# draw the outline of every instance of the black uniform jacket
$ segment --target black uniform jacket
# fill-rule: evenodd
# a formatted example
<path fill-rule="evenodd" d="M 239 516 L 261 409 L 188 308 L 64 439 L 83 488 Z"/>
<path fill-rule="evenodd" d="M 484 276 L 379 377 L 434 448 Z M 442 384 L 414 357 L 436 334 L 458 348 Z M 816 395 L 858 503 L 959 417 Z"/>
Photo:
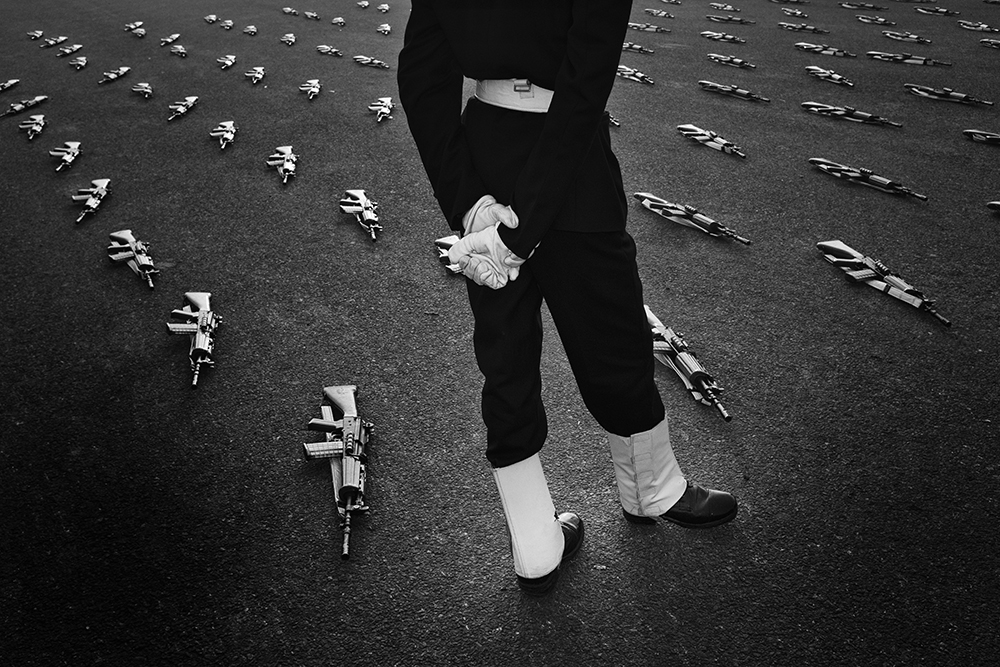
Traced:
<path fill-rule="evenodd" d="M 631 0 L 413 0 L 399 59 L 398 82 L 401 103 L 435 195 L 451 227 L 460 232 L 462 215 L 485 193 L 512 207 L 521 222 L 516 230 L 502 228 L 501 237 L 518 256 L 527 257 L 549 229 L 586 232 L 623 230 L 627 211 L 619 164 L 612 152 L 605 107 L 615 79 L 631 9 Z M 463 79 L 524 79 L 555 92 L 547 114 L 502 109 L 471 98 L 462 113 Z"/>

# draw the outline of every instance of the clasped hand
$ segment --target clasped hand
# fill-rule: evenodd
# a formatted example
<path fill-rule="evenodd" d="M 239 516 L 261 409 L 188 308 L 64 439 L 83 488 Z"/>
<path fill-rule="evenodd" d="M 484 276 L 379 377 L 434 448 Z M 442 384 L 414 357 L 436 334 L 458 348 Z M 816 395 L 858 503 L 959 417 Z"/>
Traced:
<path fill-rule="evenodd" d="M 513 253 L 504 243 L 498 233 L 500 224 L 513 229 L 519 225 L 518 217 L 510 207 L 498 204 L 492 196 L 485 195 L 463 216 L 464 236 L 448 250 L 449 260 L 460 267 L 463 274 L 478 284 L 499 290 L 519 275 L 519 267 L 526 261 Z"/>

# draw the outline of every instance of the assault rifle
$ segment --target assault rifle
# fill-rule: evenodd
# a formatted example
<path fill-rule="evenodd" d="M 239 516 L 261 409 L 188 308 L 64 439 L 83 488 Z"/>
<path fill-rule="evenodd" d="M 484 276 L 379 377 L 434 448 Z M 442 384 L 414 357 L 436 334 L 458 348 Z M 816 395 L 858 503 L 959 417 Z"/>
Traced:
<path fill-rule="evenodd" d="M 706 80 L 702 80 L 697 83 L 704 89 L 711 92 L 715 92 L 757 102 L 770 102 L 770 99 L 748 90 L 740 88 L 736 85 L 722 84 Z"/>
<path fill-rule="evenodd" d="M 701 364 L 694 353 L 689 351 L 689 346 L 682 336 L 663 324 L 647 305 L 645 311 L 653 336 L 653 354 L 656 359 L 674 371 L 681 380 L 694 399 L 707 405 L 713 405 L 727 422 L 732 418 L 719 400 L 719 394 L 723 390 Z"/>
<path fill-rule="evenodd" d="M 119 78 L 126 75 L 131 69 L 129 66 L 123 66 L 116 69 L 103 73 L 105 78 L 99 81 L 98 84 L 102 84 Z"/>
<path fill-rule="evenodd" d="M 663 217 L 682 225 L 696 228 L 711 236 L 722 236 L 731 238 L 747 245 L 751 244 L 750 240 L 739 235 L 731 229 L 702 214 L 692 206 L 673 203 L 649 193 L 637 192 L 633 196 L 640 201 L 643 206 Z"/>
<path fill-rule="evenodd" d="M 809 74 L 822 80 L 829 81 L 838 84 L 853 87 L 854 83 L 842 75 L 841 75 L 831 70 L 829 70 L 816 66 L 807 66 L 806 69 Z"/>
<path fill-rule="evenodd" d="M 722 16 L 716 15 L 706 15 L 706 18 L 714 22 L 729 23 L 735 23 L 747 25 L 752 25 L 756 23 L 756 21 L 742 18 L 731 15 Z"/>
<path fill-rule="evenodd" d="M 299 86 L 299 90 L 307 94 L 309 100 L 313 100 L 321 92 L 321 84 L 319 79 L 310 79 Z"/>
<path fill-rule="evenodd" d="M 78 224 L 86 215 L 95 213 L 103 200 L 110 191 L 109 185 L 111 180 L 105 178 L 91 181 L 92 187 L 79 189 L 76 195 L 72 195 L 72 200 L 78 202 L 83 202 L 83 209 L 76 220 Z"/>
<path fill-rule="evenodd" d="M 355 55 L 353 58 L 356 63 L 360 65 L 380 69 L 390 69 L 389 65 L 383 61 L 366 55 Z"/>
<path fill-rule="evenodd" d="M 950 67 L 953 63 L 937 60 L 932 58 L 905 53 L 892 53 L 876 51 L 870 51 L 865 54 L 872 59 L 895 63 L 910 64 L 929 66 L 939 66 Z"/>
<path fill-rule="evenodd" d="M 848 280 L 852 282 L 863 282 L 873 287 L 932 315 L 946 326 L 951 326 L 951 322 L 937 312 L 931 300 L 880 261 L 864 255 L 838 240 L 817 243 L 817 247 L 823 252 L 826 260 L 844 271 Z"/>
<path fill-rule="evenodd" d="M 973 141 L 996 145 L 1000 145 L 1000 133 L 974 129 L 963 130 L 963 135 Z"/>
<path fill-rule="evenodd" d="M 153 258 L 150 254 L 150 246 L 136 238 L 129 229 L 110 233 L 111 243 L 108 247 L 109 258 L 116 263 L 126 262 L 136 275 L 147 282 L 150 288 L 154 287 L 152 276 L 160 272 L 154 266 Z"/>
<path fill-rule="evenodd" d="M 387 118 L 391 119 L 393 115 L 391 115 L 395 107 L 391 97 L 380 97 L 367 106 L 369 111 L 376 114 L 376 122 L 380 122 Z"/>
<path fill-rule="evenodd" d="M 140 82 L 131 88 L 132 91 L 140 94 L 147 99 L 153 95 L 154 91 L 150 83 L 146 82 Z"/>
<path fill-rule="evenodd" d="M 932 15 L 942 15 L 951 16 L 960 15 L 960 12 L 938 7 L 927 8 L 918 7 L 913 9 L 917 12 Z"/>
<path fill-rule="evenodd" d="M 795 24 L 786 22 L 779 22 L 778 26 L 785 30 L 803 32 L 810 32 L 816 34 L 829 34 L 829 30 L 824 29 L 804 23 Z"/>
<path fill-rule="evenodd" d="M 628 22 L 628 28 L 639 31 L 647 32 L 666 33 L 670 33 L 669 29 L 646 22 L 641 23 L 635 22 Z"/>
<path fill-rule="evenodd" d="M 46 124 L 45 118 L 43 114 L 36 114 L 30 116 L 28 120 L 23 121 L 19 124 L 19 128 L 26 131 L 28 139 L 32 140 L 42 132 Z"/>
<path fill-rule="evenodd" d="M 173 112 L 166 120 L 171 121 L 176 118 L 185 114 L 196 105 L 199 99 L 197 96 L 188 96 L 182 101 L 176 102 L 168 106 Z"/>
<path fill-rule="evenodd" d="M 1000 28 L 993 27 L 985 23 L 976 21 L 958 20 L 958 23 L 961 28 L 974 31 L 989 32 L 1000 32 Z"/>
<path fill-rule="evenodd" d="M 915 84 L 907 83 L 903 85 L 910 93 L 918 96 L 927 98 L 966 104 L 980 104 L 992 106 L 994 102 L 978 98 L 968 94 L 959 92 L 947 87 L 936 89 L 926 86 Z"/>
<path fill-rule="evenodd" d="M 55 170 L 59 171 L 65 167 L 71 167 L 73 163 L 80 153 L 80 148 L 81 142 L 73 141 L 66 141 L 63 146 L 49 151 L 49 156 L 60 157 L 60 163 Z"/>
<path fill-rule="evenodd" d="M 24 99 L 16 103 L 11 103 L 9 107 L 0 117 L 19 113 L 27 109 L 35 106 L 47 100 L 48 96 L 43 95 L 28 99 Z"/>
<path fill-rule="evenodd" d="M 265 76 L 265 68 L 261 66 L 257 66 L 246 72 L 245 73 L 245 77 L 249 78 L 254 86 L 261 81 Z M 233 63 L 227 64 L 223 62 L 223 69 L 224 69 Z M 228 56 L 226 56 L 227 60 Z"/>
<path fill-rule="evenodd" d="M 342 559 L 349 559 L 349 547 L 352 513 L 356 511 L 367 512 L 369 508 L 365 501 L 365 487 L 368 443 L 374 424 L 359 418 L 355 400 L 357 388 L 353 385 L 326 386 L 323 391 L 325 401 L 321 406 L 322 418 L 309 420 L 308 429 L 325 433 L 325 441 L 317 443 L 304 443 L 304 452 L 306 460 L 329 459 L 333 486 L 336 496 L 336 507 L 341 520 L 343 535 Z"/>
<path fill-rule="evenodd" d="M 189 292 L 184 294 L 185 306 L 181 309 L 174 309 L 171 313 L 171 317 L 186 320 L 180 323 L 167 323 L 169 334 L 190 335 L 189 357 L 193 373 L 192 388 L 197 386 L 201 365 L 214 366 L 213 353 L 215 330 L 221 322 L 221 317 L 216 316 L 211 309 L 210 302 L 211 292 Z"/>
<path fill-rule="evenodd" d="M 855 57 L 857 55 L 846 50 L 834 47 L 824 44 L 814 44 L 807 42 L 797 42 L 794 46 L 802 50 L 809 51 L 824 55 L 828 55 L 838 57 Z"/>
<path fill-rule="evenodd" d="M 838 163 L 822 158 L 809 158 L 809 162 L 825 173 L 883 191 L 891 194 L 904 195 L 909 195 L 921 200 L 925 201 L 929 198 L 897 182 L 879 175 L 866 168 L 858 168 Z"/>
<path fill-rule="evenodd" d="M 212 130 L 210 132 L 210 136 L 219 139 L 220 143 L 220 149 L 224 149 L 229 144 L 233 142 L 238 128 L 234 121 L 223 121 Z"/>
<path fill-rule="evenodd" d="M 276 147 L 275 152 L 266 159 L 266 164 L 277 169 L 278 174 L 282 177 L 283 184 L 287 182 L 289 178 L 296 176 L 296 164 L 298 157 L 293 151 L 293 147 L 290 145 Z"/>
<path fill-rule="evenodd" d="M 721 41 L 735 43 L 745 43 L 746 40 L 730 34 L 716 31 L 703 31 L 699 34 L 703 37 L 716 41 Z"/>
<path fill-rule="evenodd" d="M 378 203 L 371 200 L 363 189 L 348 189 L 339 202 L 340 212 L 353 214 L 358 222 L 369 234 L 373 242 L 377 240 L 376 236 L 377 232 L 381 232 L 383 228 L 379 222 L 379 218 L 377 213 Z"/>
<path fill-rule="evenodd" d="M 806 111 L 816 114 L 855 122 L 871 124 L 886 125 L 897 127 L 902 127 L 901 123 L 895 122 L 883 117 L 866 112 L 860 111 L 853 107 L 849 106 L 840 106 L 830 105 L 823 103 L 810 101 L 800 104 Z"/>
<path fill-rule="evenodd" d="M 624 53 L 626 51 L 646 54 L 653 54 L 654 50 L 648 48 L 632 42 L 628 41 L 623 43 L 622 49 Z"/>
<path fill-rule="evenodd" d="M 883 30 L 882 33 L 885 37 L 898 41 L 909 42 L 923 44 L 930 44 L 931 40 L 907 31 L 899 31 Z"/>
<path fill-rule="evenodd" d="M 617 76 L 649 85 L 654 85 L 654 81 L 649 77 L 640 71 L 636 69 L 623 65 L 619 65 L 617 69 Z"/>
<path fill-rule="evenodd" d="M 729 66 L 747 69 L 755 69 L 757 66 L 747 61 L 733 56 L 709 53 L 707 57 L 711 60 Z"/>
<path fill-rule="evenodd" d="M 703 129 L 691 124 L 684 124 L 677 126 L 677 130 L 684 136 L 695 140 L 707 146 L 725 153 L 736 155 L 745 159 L 746 155 L 739 146 L 712 131 Z"/>
<path fill-rule="evenodd" d="M 860 15 L 856 15 L 857 20 L 865 23 L 883 25 L 896 25 L 896 23 L 883 17 L 878 16 Z"/>

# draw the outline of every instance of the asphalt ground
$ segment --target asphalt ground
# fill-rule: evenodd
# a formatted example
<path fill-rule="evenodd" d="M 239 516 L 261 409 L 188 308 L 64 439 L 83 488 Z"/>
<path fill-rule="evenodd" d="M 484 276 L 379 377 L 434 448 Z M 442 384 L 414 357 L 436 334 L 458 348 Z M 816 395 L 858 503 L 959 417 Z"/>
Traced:
<path fill-rule="evenodd" d="M 664 322 L 682 333 L 721 385 L 732 422 L 692 400 L 669 369 L 657 372 L 679 459 L 689 478 L 737 494 L 742 510 L 733 523 L 708 531 L 632 526 L 621 519 L 606 442 L 582 404 L 548 316 L 543 373 L 552 436 L 542 455 L 556 506 L 581 513 L 587 542 L 548 598 L 527 599 L 516 587 L 499 503 L 486 460 L 465 287 L 438 263 L 432 240 L 447 233 L 399 109 L 380 124 L 366 108 L 376 97 L 396 96 L 395 69 L 409 3 L 395 1 L 386 15 L 348 1 L 316 1 L 319 22 L 281 13 L 282 3 L 259 1 L 91 2 L 1 1 L 0 80 L 22 80 L 0 95 L 0 107 L 37 94 L 51 98 L 28 113 L 0 118 L 0 267 L 3 350 L 0 395 L 0 663 L 7 665 L 979 665 L 997 653 L 998 326 L 997 217 L 984 204 L 1000 198 L 1000 147 L 971 142 L 962 129 L 1000 130 L 998 107 L 934 101 L 906 93 L 903 83 L 945 87 L 1000 102 L 1000 51 L 979 45 L 989 34 L 962 30 L 957 18 L 1000 26 L 1000 6 L 973 0 L 941 0 L 960 17 L 920 15 L 913 4 L 883 0 L 884 11 L 844 9 L 831 0 L 791 6 L 756 0 L 735 3 L 755 25 L 714 24 L 707 2 L 635 3 L 632 20 L 666 26 L 671 33 L 630 32 L 630 39 L 656 52 L 621 56 L 656 83 L 617 80 L 608 108 L 622 123 L 612 131 L 627 187 L 691 205 L 753 240 L 749 247 L 669 222 L 632 203 L 630 219 L 649 305 Z M 356 384 L 360 414 L 377 425 L 369 461 L 369 514 L 356 520 L 350 560 L 343 561 L 327 466 L 301 454 L 325 385 Z M 815 247 L 835 238 L 883 262 L 933 298 L 952 327 L 866 286 L 849 284 Z M 216 361 L 191 390 L 187 337 L 168 335 L 165 324 L 191 291 L 209 291 L 217 314 Z M 160 271 L 153 290 L 107 257 L 108 234 L 122 228 L 149 243 Z M 867 168 L 929 196 L 926 202 L 831 178 L 808 164 L 812 156 Z M 344 190 L 363 187 L 379 205 L 384 231 L 376 243 L 336 205 Z M 803 112 L 805 100 L 850 106 L 903 123 L 901 128 L 852 123 Z M 90 64 L 80 72 L 25 35 L 33 29 L 83 45 Z M 78 224 L 71 195 L 97 178 L 110 178 L 112 191 L 98 212 Z M 716 132 L 744 148 L 746 160 L 698 144 L 675 131 L 687 122 Z M 891 41 L 856 14 L 879 14 L 933 41 L 922 46 Z M 865 58 L 869 50 L 916 53 L 952 62 L 951 68 L 893 64 Z M 289 143 L 299 156 L 297 175 L 285 185 L 264 158 Z M 757 103 L 703 91 L 700 79 L 747 87 L 772 101 Z M 60 173 L 48 149 L 81 140 L 82 156 Z M 856 82 L 850 89 L 810 77 L 808 64 L 833 69 Z M 208 132 L 225 119 L 240 126 L 235 143 L 223 150 Z M 800 51 L 797 41 L 829 44 L 859 54 L 845 59 Z M 194 94 L 200 102 L 188 115 L 168 123 L 169 104 Z M 16 125 L 41 112 L 49 125 L 31 142 Z M 750 71 L 713 63 L 707 53 L 732 54 L 758 65 Z M 828 36 L 781 30 L 780 21 L 818 25 Z M 189 54 L 181 59 L 158 41 L 173 32 Z M 704 29 L 739 35 L 743 45 L 706 40 Z M 98 86 L 102 71 L 130 65 L 127 77 Z M 318 77 L 324 91 L 310 102 L 297 86 Z M 355 65 L 357 53 L 385 60 L 389 71 Z M 209 12 L 235 22 L 231 32 L 202 20 Z M 259 64 L 268 75 L 255 87 L 242 74 Z M 155 87 L 149 100 L 129 90 L 140 81 Z M 140 20 L 149 33 L 140 40 L 123 28 Z M 316 44 L 341 48 L 343 59 L 318 54 Z M 229 71 L 215 63 L 225 53 L 239 58 Z M 809 18 L 785 17 L 780 8 L 802 8 Z M 670 11 L 675 19 L 652 18 L 646 7 Z"/>

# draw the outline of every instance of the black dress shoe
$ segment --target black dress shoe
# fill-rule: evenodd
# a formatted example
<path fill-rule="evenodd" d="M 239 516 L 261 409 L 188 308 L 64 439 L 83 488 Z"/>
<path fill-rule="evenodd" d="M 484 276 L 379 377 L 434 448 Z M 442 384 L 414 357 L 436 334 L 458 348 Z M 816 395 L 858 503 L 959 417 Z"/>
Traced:
<path fill-rule="evenodd" d="M 584 526 L 579 516 L 574 513 L 566 512 L 557 517 L 563 532 L 564 540 L 564 550 L 561 562 L 569 559 L 576 555 L 582 544 L 584 536 Z M 551 572 L 538 578 L 528 578 L 517 575 L 517 581 L 519 586 L 524 593 L 534 596 L 540 596 L 549 592 L 554 586 L 558 578 L 559 566 Z"/>
<path fill-rule="evenodd" d="M 705 488 L 688 482 L 684 494 L 666 513 L 659 515 L 661 519 L 675 523 L 686 528 L 708 528 L 720 525 L 734 519 L 738 511 L 737 500 L 729 493 Z M 650 524 L 657 522 L 651 517 L 633 515 L 623 510 L 624 519 L 636 524 Z"/>

